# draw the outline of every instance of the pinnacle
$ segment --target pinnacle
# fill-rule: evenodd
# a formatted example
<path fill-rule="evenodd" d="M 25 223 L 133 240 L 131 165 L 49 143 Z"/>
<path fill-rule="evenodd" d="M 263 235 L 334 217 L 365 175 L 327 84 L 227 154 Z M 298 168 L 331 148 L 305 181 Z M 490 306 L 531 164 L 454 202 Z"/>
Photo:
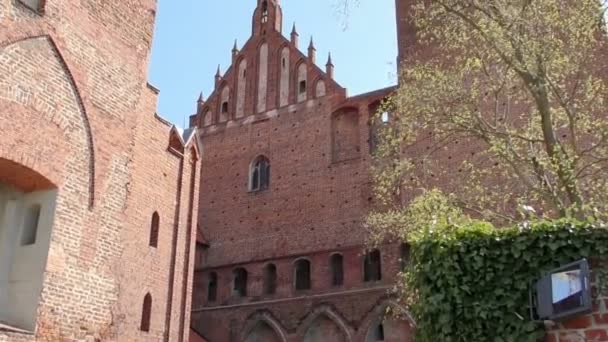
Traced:
<path fill-rule="evenodd" d="M 328 54 L 327 66 L 333 66 L 332 58 L 331 53 L 330 51 Z"/>
<path fill-rule="evenodd" d="M 237 39 L 235 39 L 233 49 L 233 51 L 238 51 Z"/>
<path fill-rule="evenodd" d="M 220 66 L 218 63 L 218 66 L 217 71 L 215 76 L 218 77 L 222 76 L 221 75 Z"/>
<path fill-rule="evenodd" d="M 296 23 L 294 21 L 291 34 L 294 35 L 298 35 L 296 27 Z"/>
<path fill-rule="evenodd" d="M 311 37 L 309 47 L 309 49 L 316 49 L 314 45 L 314 41 L 312 35 Z"/>
<path fill-rule="evenodd" d="M 203 92 L 201 92 L 197 101 L 199 103 L 203 103 L 204 101 L 204 97 Z"/>

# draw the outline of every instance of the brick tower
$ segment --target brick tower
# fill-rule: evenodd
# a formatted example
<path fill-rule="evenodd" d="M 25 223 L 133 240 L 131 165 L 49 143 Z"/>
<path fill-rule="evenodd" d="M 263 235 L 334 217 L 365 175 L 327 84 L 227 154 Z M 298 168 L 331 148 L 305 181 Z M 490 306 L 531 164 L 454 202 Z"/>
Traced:
<path fill-rule="evenodd" d="M 197 216 L 199 163 L 196 130 L 181 131 L 156 115 L 157 89 L 147 84 L 147 72 L 156 6 L 155 0 L 87 1 L 65 0 L 0 0 L 0 160 L 0 341 L 184 341 L 188 339 L 190 316 L 190 296 Z"/>
<path fill-rule="evenodd" d="M 398 61 L 401 62 L 408 56 L 410 51 L 412 51 L 416 40 L 416 35 L 412 20 L 410 20 L 411 8 L 415 0 L 395 0 L 396 6 L 396 19 L 398 43 Z"/>
<path fill-rule="evenodd" d="M 210 342 L 297 341 L 395 341 L 408 341 L 412 330 L 410 321 L 383 320 L 386 306 L 393 304 L 388 292 L 399 271 L 402 257 L 407 252 L 405 246 L 387 244 L 376 250 L 365 250 L 366 232 L 362 222 L 371 202 L 369 170 L 374 128 L 370 119 L 380 103 L 394 88 L 383 89 L 349 98 L 345 89 L 333 79 L 334 65 L 330 56 L 324 68 L 318 67 L 315 45 L 311 38 L 306 53 L 299 49 L 299 35 L 294 24 L 289 40 L 282 35 L 282 10 L 278 0 L 258 0 L 253 15 L 252 35 L 240 50 L 234 46 L 232 64 L 224 73 L 218 70 L 214 90 L 207 100 L 199 98 L 197 114 L 191 117 L 191 125 L 198 128 L 203 150 L 202 157 L 200 211 L 194 296 L 193 329 Z M 406 309 L 396 306 L 403 314 L 407 317 Z"/>

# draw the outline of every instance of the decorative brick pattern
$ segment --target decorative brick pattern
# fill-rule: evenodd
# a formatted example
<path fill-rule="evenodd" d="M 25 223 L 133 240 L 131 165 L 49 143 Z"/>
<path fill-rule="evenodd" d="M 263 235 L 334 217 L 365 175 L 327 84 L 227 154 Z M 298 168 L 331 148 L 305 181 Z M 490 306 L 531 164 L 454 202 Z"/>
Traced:
<path fill-rule="evenodd" d="M 248 72 L 244 117 L 231 114 L 227 123 L 202 118 L 207 109 L 217 111 L 222 88 L 218 86 L 191 121 L 199 126 L 204 150 L 201 169 L 200 230 L 202 237 L 195 276 L 193 327 L 210 341 L 253 341 L 261 338 L 280 341 L 365 341 L 372 324 L 382 319 L 391 287 L 399 270 L 400 249 L 398 245 L 386 245 L 381 248 L 383 280 L 365 283 L 363 272 L 363 252 L 367 234 L 362 222 L 371 200 L 369 169 L 370 118 L 381 99 L 393 89 L 387 89 L 347 99 L 345 90 L 314 64 L 314 47 L 309 48 L 308 57 L 271 26 L 280 10 L 275 1 L 269 1 L 269 24 L 260 23 L 254 13 L 254 34 L 233 60 L 247 60 L 248 70 L 259 70 L 260 59 L 268 65 L 268 72 Z M 248 192 L 249 166 L 259 154 L 269 158 L 271 167 L 269 188 L 263 191 Z M 295 289 L 295 262 L 303 257 L 310 261 L 310 289 Z M 403 323 L 387 326 L 387 341 L 409 341 L 413 324 L 406 319 Z M 331 257 L 336 251 L 344 256 L 344 284 L 337 287 L 332 284 Z M 242 298 L 234 294 L 235 269 L 247 270 L 247 296 Z M 270 262 L 276 266 L 276 292 L 269 295 L 264 288 L 264 271 Z M 237 89 L 236 64 L 221 77 L 221 84 L 233 84 L 232 89 Z M 207 290 L 213 273 L 217 275 L 217 299 L 207 303 Z M 267 43 L 269 54 L 261 57 L 259 48 Z M 325 88 L 315 97 L 318 82 L 325 82 Z"/>
<path fill-rule="evenodd" d="M 157 91 L 145 83 L 156 5 L 154 0 L 102 1 L 47 0 L 44 13 L 38 14 L 14 0 L 0 0 L 0 153 L 0 181 L 32 189 L 58 187 L 57 205 L 38 310 L 36 329 L 33 333 L 18 332 L 9 327 L 0 327 L 0 342 L 21 341 L 186 341 L 189 333 L 191 287 L 198 202 L 189 199 L 198 197 L 199 168 L 197 139 L 174 138 L 176 129 L 155 115 Z M 153 297 L 150 332 L 140 332 L 142 300 L 148 291 Z M 149 247 L 149 223 L 154 210 L 161 215 L 158 249 Z M 47 179 L 28 179 L 29 169 Z"/>

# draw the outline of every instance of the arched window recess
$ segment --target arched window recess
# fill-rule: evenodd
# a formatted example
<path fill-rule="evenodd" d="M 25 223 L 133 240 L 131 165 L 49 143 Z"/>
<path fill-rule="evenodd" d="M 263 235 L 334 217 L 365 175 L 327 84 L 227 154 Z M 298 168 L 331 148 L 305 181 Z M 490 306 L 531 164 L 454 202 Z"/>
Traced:
<path fill-rule="evenodd" d="M 270 163 L 269 159 L 264 156 L 259 156 L 251 163 L 250 170 L 249 189 L 251 192 L 262 191 L 268 189 L 270 184 Z"/>

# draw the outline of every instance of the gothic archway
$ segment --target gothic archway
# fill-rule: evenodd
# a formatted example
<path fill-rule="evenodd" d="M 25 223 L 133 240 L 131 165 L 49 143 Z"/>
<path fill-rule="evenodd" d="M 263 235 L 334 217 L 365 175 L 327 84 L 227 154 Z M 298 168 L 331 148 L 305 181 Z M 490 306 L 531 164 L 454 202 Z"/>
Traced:
<path fill-rule="evenodd" d="M 298 329 L 298 336 L 301 338 L 303 342 L 351 342 L 353 334 L 351 328 L 339 314 L 327 305 L 322 305 L 313 310 L 303 321 Z"/>
<path fill-rule="evenodd" d="M 284 328 L 278 320 L 268 311 L 263 310 L 256 312 L 249 317 L 243 327 L 241 341 L 248 342 L 286 342 L 287 340 Z"/>
<path fill-rule="evenodd" d="M 413 335 L 415 327 L 415 323 L 411 315 L 407 309 L 392 300 L 384 300 L 377 305 L 366 317 L 362 322 L 360 328 L 360 338 L 365 342 L 375 342 L 379 341 L 390 342 L 408 342 L 413 341 Z M 389 307 L 391 314 L 386 314 Z"/>
<path fill-rule="evenodd" d="M 243 342 L 282 342 L 281 338 L 277 334 L 275 330 L 267 323 L 264 321 L 259 321 L 251 332 L 247 336 Z"/>
<path fill-rule="evenodd" d="M 340 326 L 326 315 L 322 315 L 315 319 L 304 335 L 303 342 L 345 342 L 349 341 L 349 340 L 346 334 Z"/>
<path fill-rule="evenodd" d="M 66 139 L 69 143 L 70 159 L 64 162 L 75 170 L 69 170 L 75 177 L 84 177 L 88 203 L 91 209 L 93 205 L 95 192 L 95 151 L 92 133 L 87 113 L 84 106 L 81 95 L 67 63 L 52 38 L 46 34 L 41 36 L 28 37 L 15 41 L 11 41 L 8 45 L 0 46 L 0 59 L 5 61 L 0 67 L 0 97 L 12 104 L 17 104 L 23 109 L 36 114 L 36 126 L 45 123 L 52 123 L 63 131 Z M 50 98 L 40 96 L 40 85 L 47 87 L 45 91 L 54 95 Z M 27 78 L 22 76 L 28 74 L 30 69 L 37 69 L 36 79 Z M 20 57 L 24 55 L 30 56 L 25 64 Z M 0 115 L 11 115 L 15 114 L 3 110 Z M 62 99 L 61 106 L 57 106 L 56 99 Z M 5 102 L 2 107 L 11 106 Z M 15 117 L 8 117 L 10 121 Z"/>
<path fill-rule="evenodd" d="M 50 180 L 36 171 L 13 161 L 0 157 L 0 321 L 13 326 L 30 331 L 35 331 L 37 311 L 42 290 L 43 279 L 54 222 L 57 193 L 57 188 Z"/>

